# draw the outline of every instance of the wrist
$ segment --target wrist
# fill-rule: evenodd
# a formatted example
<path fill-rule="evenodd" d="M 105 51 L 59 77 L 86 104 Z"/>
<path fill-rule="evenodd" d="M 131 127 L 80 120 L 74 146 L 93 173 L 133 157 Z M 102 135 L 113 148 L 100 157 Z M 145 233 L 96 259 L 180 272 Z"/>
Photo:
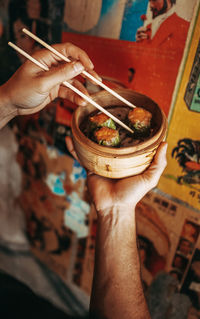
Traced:
<path fill-rule="evenodd" d="M 104 229 L 108 228 L 109 229 L 116 229 L 120 231 L 124 232 L 124 229 L 132 227 L 135 227 L 135 207 L 133 206 L 112 206 L 112 207 L 101 210 L 100 209 L 97 213 L 98 223 L 100 228 L 102 224 Z"/>
<path fill-rule="evenodd" d="M 9 97 L 9 93 L 7 91 L 5 83 L 4 85 L 0 86 L 0 128 L 2 128 L 4 126 L 12 119 L 16 116 L 17 116 L 17 109 L 11 102 Z"/>
<path fill-rule="evenodd" d="M 136 204 L 134 205 L 121 205 L 117 204 L 119 205 L 115 205 L 105 208 L 104 208 L 97 210 L 97 214 L 98 218 L 99 219 L 103 220 L 107 218 L 112 220 L 114 221 L 115 219 L 119 220 L 124 218 L 126 216 L 127 219 L 130 218 L 132 219 L 135 215 L 135 210 Z"/>

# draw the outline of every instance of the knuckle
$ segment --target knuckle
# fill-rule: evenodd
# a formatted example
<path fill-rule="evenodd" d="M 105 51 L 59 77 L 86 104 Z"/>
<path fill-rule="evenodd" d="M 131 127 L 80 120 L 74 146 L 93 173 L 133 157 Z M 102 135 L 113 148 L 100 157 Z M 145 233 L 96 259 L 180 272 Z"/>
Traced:
<path fill-rule="evenodd" d="M 69 48 L 73 48 L 74 46 L 72 43 L 68 42 L 65 43 L 65 48 L 67 52 L 69 49 Z"/>

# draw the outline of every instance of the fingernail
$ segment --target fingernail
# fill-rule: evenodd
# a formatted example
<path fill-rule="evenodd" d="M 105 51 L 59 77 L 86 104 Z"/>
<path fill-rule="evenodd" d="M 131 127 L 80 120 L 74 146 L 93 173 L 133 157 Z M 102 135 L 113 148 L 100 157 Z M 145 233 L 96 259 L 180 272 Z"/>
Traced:
<path fill-rule="evenodd" d="M 73 65 L 74 71 L 77 73 L 82 72 L 84 69 L 83 65 L 79 62 L 75 62 Z"/>
<path fill-rule="evenodd" d="M 85 106 L 87 104 L 85 100 L 81 100 L 80 103 L 81 106 Z"/>

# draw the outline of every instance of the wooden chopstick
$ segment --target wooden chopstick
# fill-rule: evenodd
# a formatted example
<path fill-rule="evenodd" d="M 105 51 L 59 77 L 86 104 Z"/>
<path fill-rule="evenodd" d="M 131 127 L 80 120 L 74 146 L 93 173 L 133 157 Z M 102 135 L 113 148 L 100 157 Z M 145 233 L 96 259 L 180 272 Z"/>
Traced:
<path fill-rule="evenodd" d="M 130 107 L 135 108 L 136 106 L 129 101 L 124 98 L 113 90 L 97 79 L 89 73 L 88 72 L 84 70 L 82 73 L 83 74 L 90 79 L 103 88 L 111 94 L 117 98 Z M 69 59 L 58 51 L 56 50 L 48 44 L 41 39 L 25 28 L 23 28 L 22 31 L 39 43 L 45 47 L 63 60 L 67 62 L 71 62 L 70 59 Z"/>
<path fill-rule="evenodd" d="M 66 81 L 65 80 L 62 84 L 74 91 L 76 93 L 88 102 L 95 106 L 98 109 L 114 120 L 114 121 L 127 130 L 132 133 L 135 133 L 131 129 L 117 118 L 102 107 L 97 103 L 90 98 L 68 82 Z M 34 63 L 41 68 L 46 71 L 50 70 L 49 69 L 48 67 L 29 55 L 23 50 L 11 42 L 8 42 L 8 45 L 24 56 L 32 62 Z"/>

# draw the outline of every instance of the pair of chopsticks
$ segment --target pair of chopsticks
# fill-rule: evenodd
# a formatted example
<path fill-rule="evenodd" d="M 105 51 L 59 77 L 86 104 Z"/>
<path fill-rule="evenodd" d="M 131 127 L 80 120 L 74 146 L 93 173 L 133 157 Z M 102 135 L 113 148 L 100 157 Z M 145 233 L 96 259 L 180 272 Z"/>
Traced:
<path fill-rule="evenodd" d="M 84 99 L 88 102 L 93 105 L 103 113 L 110 117 L 111 118 L 117 123 L 124 128 L 133 134 L 133 130 L 132 130 L 126 125 L 121 121 L 90 98 L 68 82 L 64 80 L 63 85 L 64 85 L 73 91 Z M 117 93 L 98 80 L 85 70 L 81 73 L 83 74 L 89 78 L 102 87 L 110 93 L 126 104 L 130 107 L 137 107 L 125 99 Z M 22 31 L 39 43 L 58 56 L 63 60 L 67 62 L 72 62 L 68 58 L 59 52 L 49 45 L 32 33 L 26 29 L 24 28 Z M 8 42 L 8 45 L 24 56 L 45 71 L 48 71 L 49 69 L 48 67 L 35 59 L 28 54 L 23 50 L 11 42 Z"/>

